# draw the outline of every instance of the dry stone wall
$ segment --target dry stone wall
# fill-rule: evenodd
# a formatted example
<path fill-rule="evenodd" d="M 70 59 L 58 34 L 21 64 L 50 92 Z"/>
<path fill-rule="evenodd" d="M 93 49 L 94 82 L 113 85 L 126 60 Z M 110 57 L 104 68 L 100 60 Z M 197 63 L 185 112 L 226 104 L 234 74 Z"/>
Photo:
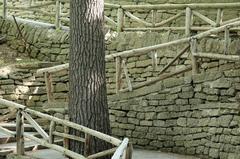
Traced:
<path fill-rule="evenodd" d="M 45 102 L 46 105 L 47 99 L 45 84 L 45 80 L 43 75 L 36 75 L 36 70 L 44 67 L 48 67 L 58 64 L 56 63 L 35 62 L 35 63 L 22 64 L 18 64 L 4 67 L 0 68 L 0 94 L 1 98 L 7 99 L 21 104 L 26 105 L 30 108 L 36 110 L 43 111 L 43 106 Z M 53 75 L 53 86 L 55 91 L 54 98 L 59 101 L 64 102 L 68 101 L 68 78 L 67 71 L 63 71 Z"/>
<path fill-rule="evenodd" d="M 17 29 L 15 25 L 12 21 L 4 21 L 0 18 L 0 23 L 3 27 L 2 32 L 6 34 L 9 41 L 9 45 L 14 49 L 16 49 L 21 52 L 27 52 L 31 58 L 37 59 L 41 61 L 62 62 L 67 62 L 69 55 L 69 32 L 62 30 L 56 30 L 46 27 L 41 27 L 28 23 L 19 23 L 25 39 L 30 45 L 30 49 L 26 50 L 25 49 L 23 41 L 19 38 Z M 157 50 L 145 55 L 127 58 L 126 62 L 129 74 L 132 84 L 135 84 L 149 80 L 155 77 L 159 76 L 159 71 L 176 56 L 177 53 L 184 48 L 188 44 L 180 44 L 182 45 L 172 46 Z M 118 34 L 115 32 L 108 32 L 106 35 L 106 54 L 110 54 L 141 47 L 154 45 L 178 39 L 184 36 L 180 33 L 171 32 L 123 32 Z M 222 34 L 217 37 L 208 37 L 198 42 L 198 51 L 224 54 L 224 39 Z M 234 66 L 234 63 L 228 63 L 231 65 L 225 65 L 227 61 L 203 59 L 199 61 L 201 72 L 208 71 L 221 71 L 233 66 Z M 115 61 L 106 62 L 106 74 L 109 94 L 115 94 Z M 190 53 L 186 52 L 181 58 L 172 65 L 166 72 L 170 72 L 186 66 L 191 65 Z M 239 46 L 240 42 L 239 37 L 236 33 L 232 33 L 229 54 L 239 54 Z M 157 53 L 157 66 L 153 67 L 152 53 Z M 123 78 L 123 87 L 126 87 L 126 82 Z"/>
<path fill-rule="evenodd" d="M 27 22 L 18 22 L 25 41 L 29 44 L 30 44 L 30 46 L 27 50 L 14 22 L 10 20 L 6 20 L 0 19 L 0 23 L 2 27 L 1 31 L 3 34 L 7 34 L 8 43 L 10 47 L 22 53 L 28 53 L 30 57 L 43 61 L 53 61 L 51 62 L 57 61 L 61 62 L 66 61 L 68 60 L 69 50 L 69 31 L 59 30 L 52 28 L 52 25 L 40 26 L 39 25 Z"/>
<path fill-rule="evenodd" d="M 34 62 L 36 63 L 19 64 L 3 67 L 0 68 L 0 97 L 17 103 L 25 105 L 32 109 L 46 113 L 43 108 L 43 105 L 47 103 L 47 97 L 44 77 L 41 75 L 36 75 L 36 70 L 40 68 L 53 66 L 60 63 Z M 68 82 L 63 79 L 59 73 L 58 76 L 53 78 L 55 91 L 54 96 L 58 101 L 65 102 L 68 100 L 68 89 L 63 86 L 68 86 Z M 48 129 L 50 122 L 42 118 L 37 118 L 35 119 L 44 129 Z M 2 117 L 8 113 L 14 110 L 5 106 L 0 106 L 0 116 Z M 61 92 L 55 87 L 60 80 L 61 82 Z M 60 118 L 64 118 L 64 114 L 56 113 L 54 115 Z M 15 120 L 15 116 L 9 118 L 11 119 Z M 65 88 L 65 92 L 63 89 Z M 57 128 L 60 130 L 62 129 Z"/>
<path fill-rule="evenodd" d="M 231 158 L 235 159 L 239 159 L 240 131 L 240 117 L 239 113 L 240 87 L 240 64 L 225 64 L 225 71 L 213 71 L 196 75 L 187 75 L 183 77 L 166 79 L 154 85 L 146 87 L 126 93 L 118 95 L 108 95 L 110 118 L 113 135 L 121 138 L 128 137 L 135 146 L 143 148 L 194 155 L 209 159 L 227 159 Z M 0 96 L 6 99 L 11 100 L 26 105 L 30 108 L 44 112 L 43 105 L 47 103 L 47 98 L 43 75 L 35 75 L 35 69 L 50 66 L 45 64 L 32 64 L 16 66 L 13 68 L 8 67 L 1 70 L 0 77 Z M 53 75 L 54 97 L 57 101 L 68 102 L 68 71 L 62 71 Z M 7 107 L 1 107 L 0 114 L 2 115 L 7 111 Z M 55 113 L 54 115 L 60 118 L 64 118 L 65 114 Z M 45 120 L 37 120 L 43 125 L 47 125 Z"/>
<path fill-rule="evenodd" d="M 108 94 L 111 124 L 114 135 L 121 137 L 128 136 L 136 146 L 152 149 L 198 155 L 204 158 L 214 159 L 239 159 L 240 118 L 239 113 L 240 67 L 239 63 L 210 60 L 200 61 L 201 74 L 193 76 L 189 73 L 173 78 L 165 80 L 154 85 L 123 94 L 118 95 L 114 95 L 115 87 L 115 64 L 112 60 L 106 64 L 106 72 L 108 87 Z M 43 76 L 34 74 L 37 68 L 47 67 L 42 64 L 20 66 L 5 68 L 0 71 L 0 96 L 7 99 L 26 105 L 33 109 L 44 111 L 41 106 L 47 102 L 47 98 Z M 63 31 L 40 27 L 33 25 L 21 23 L 20 26 L 24 36 L 31 45 L 29 56 L 43 61 L 64 62 L 68 61 L 69 45 L 69 36 L 67 31 Z M 161 43 L 179 38 L 183 35 L 176 33 L 136 33 L 107 34 L 106 47 L 106 54 L 110 54 L 129 49 Z M 159 75 L 158 71 L 164 67 L 176 54 L 185 45 L 181 45 L 164 49 L 158 50 L 158 69 L 154 70 L 152 66 L 151 54 L 138 57 L 132 57 L 127 59 L 127 65 L 130 75 L 133 84 L 148 80 Z M 64 102 L 68 101 L 68 71 L 63 71 L 54 75 L 54 96 L 56 100 Z M 17 38 L 18 34 L 13 22 L 0 20 L 0 26 L 3 24 L 2 32 L 7 34 L 10 46 L 23 52 L 24 46 L 21 40 Z M 205 52 L 224 53 L 222 35 L 218 37 L 209 37 L 200 41 L 198 50 Z M 168 70 L 172 71 L 182 67 L 190 65 L 189 54 L 187 53 Z M 236 33 L 232 38 L 229 54 L 238 54 L 239 39 Z M 6 111 L 6 107 L 0 110 L 1 115 Z M 63 114 L 57 113 L 56 116 L 63 118 Z"/>
<path fill-rule="evenodd" d="M 117 95 L 109 96 L 110 117 L 114 135 L 121 137 L 128 136 L 133 144 L 143 148 L 158 149 L 166 151 L 194 155 L 209 159 L 218 158 L 223 159 L 227 159 L 231 158 L 238 159 L 240 155 L 239 150 L 240 141 L 239 138 L 240 133 L 239 124 L 240 120 L 239 111 L 239 88 L 240 84 L 239 78 L 240 72 L 239 65 L 222 72 L 214 71 L 193 76 L 188 76 L 177 78 L 173 78 L 165 80 L 157 84 L 128 93 Z"/>

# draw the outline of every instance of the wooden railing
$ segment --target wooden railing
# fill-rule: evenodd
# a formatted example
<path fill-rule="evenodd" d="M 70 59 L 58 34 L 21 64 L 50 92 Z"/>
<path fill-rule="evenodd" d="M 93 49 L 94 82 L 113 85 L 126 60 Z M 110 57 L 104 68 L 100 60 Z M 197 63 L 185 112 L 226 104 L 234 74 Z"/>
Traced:
<path fill-rule="evenodd" d="M 88 128 L 66 120 L 60 119 L 50 115 L 46 114 L 30 109 L 23 105 L 18 104 L 4 99 L 0 99 L 0 105 L 9 107 L 17 110 L 16 121 L 16 133 L 0 126 L 0 132 L 1 132 L 13 137 L 16 137 L 17 143 L 17 155 L 24 155 L 24 138 L 30 139 L 45 147 L 58 151 L 65 155 L 74 159 L 93 159 L 98 158 L 109 155 L 113 155 L 112 159 L 131 159 L 132 149 L 131 145 L 129 143 L 127 138 L 122 141 L 118 139 L 102 133 Z M 63 147 L 59 145 L 55 144 L 55 136 L 69 139 L 74 140 L 79 142 L 83 142 L 85 147 L 89 147 L 88 142 L 84 142 L 92 136 L 95 137 L 115 146 L 115 147 L 98 153 L 87 156 L 82 155 L 74 152 L 66 148 L 67 146 Z M 66 127 L 76 130 L 85 134 L 85 138 L 57 131 L 56 126 L 57 124 Z M 50 122 L 49 134 L 31 117 L 33 116 L 38 118 L 42 118 Z M 24 132 L 24 124 L 25 118 L 28 123 L 34 127 L 36 131 L 40 134 L 40 137 L 35 136 Z M 84 153 L 87 154 L 89 153 Z"/>
<path fill-rule="evenodd" d="M 119 22 L 119 30 L 128 31 L 143 31 L 150 30 L 154 31 L 161 30 L 181 30 L 185 31 L 186 35 L 190 36 L 190 31 L 192 30 L 201 31 L 205 31 L 217 27 L 228 24 L 229 23 L 234 22 L 240 19 L 240 17 L 237 17 L 234 19 L 223 21 L 224 17 L 224 11 L 236 8 L 240 8 L 240 3 L 197 3 L 193 4 L 168 4 L 146 5 L 124 5 L 119 8 L 118 15 L 118 19 L 123 21 L 123 22 Z M 143 20 L 133 14 L 134 11 L 151 11 L 151 21 Z M 172 11 L 173 16 L 171 16 L 166 19 L 160 21 L 156 21 L 157 17 L 157 12 L 162 10 L 170 12 Z M 133 27 L 131 28 L 124 25 L 123 17 L 127 17 L 136 22 L 142 27 Z M 179 18 L 183 18 L 185 22 L 184 26 L 168 26 L 173 22 L 179 19 Z M 204 26 L 194 26 L 195 17 L 196 18 L 200 19 Z M 209 16 L 213 12 L 216 13 L 213 21 Z M 207 11 L 207 14 L 205 15 L 200 12 L 201 10 Z M 238 30 L 238 28 L 231 28 L 234 30 Z"/>
<path fill-rule="evenodd" d="M 105 11 L 112 10 L 116 11 L 116 17 L 111 17 L 105 16 L 106 23 L 119 32 L 124 31 L 145 31 L 149 30 L 153 31 L 162 30 L 180 30 L 185 31 L 186 35 L 190 36 L 190 31 L 193 30 L 200 31 L 204 31 L 231 23 L 240 20 L 240 17 L 235 17 L 237 18 L 227 20 L 224 17 L 224 11 L 228 12 L 228 10 L 235 10 L 240 9 L 240 3 L 206 3 L 184 4 L 167 4 L 145 5 L 122 5 L 105 3 Z M 56 28 L 61 28 L 61 21 L 65 22 L 69 22 L 70 18 L 69 11 L 66 13 L 62 13 L 62 4 L 71 2 L 68 0 L 58 0 L 47 2 L 43 1 L 37 4 L 37 1 L 29 0 L 29 6 L 10 6 L 7 2 L 7 0 L 3 0 L 3 10 L 2 15 L 5 19 L 8 14 L 8 10 L 28 11 L 32 11 L 44 15 L 48 16 L 55 17 L 55 24 Z M 166 11 L 171 12 L 171 16 L 165 19 L 157 20 L 160 18 L 157 18 L 160 11 Z M 141 19 L 134 14 L 139 12 L 141 14 L 150 14 L 151 16 L 150 20 Z M 185 21 L 184 26 L 171 26 L 170 24 L 175 21 L 180 19 Z M 42 9 L 43 8 L 51 5 L 55 5 L 55 12 L 52 13 Z M 201 13 L 202 10 L 212 12 L 210 13 L 215 13 L 214 19 L 210 18 L 211 14 L 205 15 Z M 201 20 L 203 24 L 202 26 L 194 26 L 195 19 Z M 138 23 L 131 28 L 130 22 Z M 231 28 L 231 30 L 240 30 L 239 28 Z M 128 21 L 126 20 L 128 17 Z M 225 21 L 222 20 L 225 19 Z"/>
<path fill-rule="evenodd" d="M 120 52 L 114 54 L 106 55 L 105 58 L 106 61 L 115 60 L 116 64 L 115 66 L 116 70 L 116 93 L 123 92 L 131 91 L 142 87 L 150 85 L 157 82 L 186 72 L 192 70 L 192 74 L 196 74 L 199 73 L 199 68 L 197 60 L 199 58 L 219 59 L 223 60 L 232 61 L 240 61 L 240 55 L 228 55 L 229 43 L 229 29 L 240 26 L 240 21 L 230 23 L 198 34 L 194 36 L 184 38 L 168 42 L 156 45 Z M 160 70 L 159 76 L 147 81 L 132 85 L 128 69 L 126 65 L 127 61 L 127 58 L 136 56 L 140 56 L 145 54 L 152 53 L 153 55 L 151 60 L 156 61 L 157 56 L 156 50 L 168 47 L 176 47 L 183 44 L 187 45 L 178 53 L 176 55 L 162 70 Z M 225 38 L 224 36 L 225 41 L 224 46 L 225 50 L 225 54 L 205 53 L 198 52 L 197 47 L 198 41 L 213 34 L 217 34 L 225 31 Z M 192 62 L 191 65 L 185 67 L 177 70 L 175 72 L 165 73 L 174 62 L 179 59 L 182 55 L 188 51 L 189 49 L 191 53 L 191 58 Z M 52 73 L 66 69 L 68 69 L 69 65 L 68 63 L 62 65 L 46 68 L 41 69 L 37 70 L 37 74 L 48 73 Z M 122 88 L 122 73 L 124 73 L 127 85 L 127 88 Z M 153 68 L 157 66 L 155 65 L 153 61 Z"/>

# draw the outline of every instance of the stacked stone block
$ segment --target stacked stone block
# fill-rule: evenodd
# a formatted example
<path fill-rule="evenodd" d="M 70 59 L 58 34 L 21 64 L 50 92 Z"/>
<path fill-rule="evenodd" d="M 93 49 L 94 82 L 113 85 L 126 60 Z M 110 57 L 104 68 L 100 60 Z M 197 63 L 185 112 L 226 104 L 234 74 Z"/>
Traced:
<path fill-rule="evenodd" d="M 110 117 L 113 133 L 120 138 L 125 136 L 129 137 L 133 144 L 143 148 L 155 149 L 186 154 L 195 155 L 208 159 L 217 158 L 226 159 L 231 157 L 236 159 L 240 156 L 239 151 L 240 138 L 239 127 L 239 89 L 237 85 L 239 85 L 239 67 L 222 72 L 203 73 L 199 75 L 168 79 L 155 85 L 155 91 L 150 87 L 142 88 L 133 92 L 117 95 L 109 96 Z"/>
<path fill-rule="evenodd" d="M 202 59 L 204 60 L 199 60 L 201 73 L 197 75 L 191 76 L 191 72 L 172 78 L 164 80 L 156 84 L 126 93 L 118 95 L 114 95 L 115 89 L 115 63 L 112 61 L 106 63 L 106 71 L 110 116 L 111 123 L 113 134 L 119 137 L 129 137 L 135 146 L 194 155 L 211 159 L 217 158 L 224 159 L 239 158 L 239 143 L 240 131 L 239 125 L 240 67 L 238 63 Z M 29 106 L 30 108 L 42 111 L 42 105 L 47 102 L 47 98 L 44 80 L 43 76 L 34 74 L 37 68 L 47 67 L 42 65 L 33 65 L 28 67 L 4 68 L 0 75 L 0 96 L 7 99 Z M 68 32 L 38 27 L 27 24 L 21 24 L 21 29 L 28 42 L 32 44 L 29 56 L 41 60 L 64 62 L 68 61 L 69 45 L 69 36 Z M 151 54 L 127 58 L 127 65 L 131 80 L 133 84 L 146 81 L 159 76 L 159 71 L 186 45 L 180 45 L 156 51 L 158 54 L 158 67 L 154 70 L 152 66 Z M 121 33 L 114 37 L 110 37 L 106 42 L 106 54 L 110 54 L 125 50 L 147 46 L 165 42 L 179 38 L 183 34 L 173 33 Z M 63 71 L 53 75 L 54 93 L 54 97 L 57 101 L 68 102 L 68 71 Z M 209 37 L 199 41 L 198 50 L 204 52 L 224 53 L 222 38 Z M 25 47 L 20 39 L 16 39 L 17 31 L 13 23 L 5 20 L 2 31 L 8 35 L 9 43 L 11 47 L 23 52 Z M 187 52 L 167 71 L 169 72 L 191 64 L 190 58 Z M 232 38 L 229 54 L 237 54 L 239 42 L 238 36 Z M 1 116 L 7 110 L 4 106 L 0 111 Z M 65 114 L 58 114 L 56 116 L 63 118 Z M 4 22 L 0 19 L 0 24 Z"/>

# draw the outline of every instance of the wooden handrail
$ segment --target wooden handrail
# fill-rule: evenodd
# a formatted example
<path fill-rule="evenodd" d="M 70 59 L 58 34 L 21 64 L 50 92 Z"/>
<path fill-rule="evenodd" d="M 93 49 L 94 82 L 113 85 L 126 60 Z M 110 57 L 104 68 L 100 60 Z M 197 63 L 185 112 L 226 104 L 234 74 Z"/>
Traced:
<path fill-rule="evenodd" d="M 209 30 L 198 34 L 194 36 L 180 39 L 165 43 L 140 48 L 129 50 L 108 55 L 105 56 L 105 60 L 108 61 L 113 59 L 117 57 L 126 57 L 137 56 L 142 55 L 147 53 L 158 49 L 180 44 L 190 42 L 191 39 L 193 38 L 197 39 L 201 39 L 203 38 L 219 32 L 225 31 L 225 29 L 226 27 L 231 28 L 235 27 L 240 26 L 240 21 L 235 22 L 231 23 L 222 26 L 215 28 Z M 51 67 L 45 68 L 40 69 L 36 71 L 37 74 L 41 74 L 46 72 L 51 73 L 52 73 L 67 69 L 69 68 L 69 63 L 64 64 Z"/>
<path fill-rule="evenodd" d="M 17 138 L 17 154 L 22 155 L 24 154 L 24 137 L 28 138 L 36 142 L 41 145 L 60 152 L 74 159 L 92 159 L 112 154 L 116 151 L 118 155 L 121 152 L 126 150 L 128 142 L 127 138 L 122 141 L 118 139 L 102 133 L 88 128 L 74 123 L 66 120 L 61 119 L 45 114 L 39 112 L 34 110 L 32 110 L 23 105 L 12 102 L 4 99 L 0 99 L 0 105 L 2 105 L 14 108 L 18 110 L 17 117 L 16 121 L 17 119 L 16 133 L 8 130 L 0 126 L 0 130 L 6 134 Z M 100 139 L 117 146 L 117 147 L 90 155 L 86 154 L 87 157 L 69 150 L 67 148 L 54 144 L 53 135 L 59 136 L 65 138 L 65 137 L 82 142 L 84 142 L 87 140 L 76 136 L 58 132 L 54 131 L 55 123 L 60 124 L 64 126 L 70 127 L 83 132 L 88 136 L 93 136 Z M 30 134 L 24 133 L 23 124 L 23 116 L 36 128 L 40 134 L 45 137 L 42 139 L 37 137 Z M 51 121 L 52 126 L 49 131 L 50 135 L 48 136 L 45 132 L 32 118 L 30 114 L 34 116 L 40 117 Z"/>
<path fill-rule="evenodd" d="M 54 2 L 46 2 L 48 3 L 39 4 L 39 5 L 25 6 L 15 7 L 11 6 L 7 6 L 8 9 L 12 9 L 23 10 L 36 8 L 40 8 L 46 6 L 52 5 L 56 3 Z"/>
<path fill-rule="evenodd" d="M 209 30 L 198 34 L 194 36 L 180 39 L 165 43 L 156 45 L 139 48 L 131 50 L 124 51 L 109 55 L 106 55 L 105 58 L 106 61 L 114 59 L 116 60 L 116 93 L 129 91 L 129 90 L 141 88 L 141 87 L 155 83 L 159 81 L 173 76 L 180 73 L 188 71 L 192 69 L 194 74 L 198 73 L 197 68 L 198 70 L 196 58 L 197 56 L 202 57 L 206 56 L 204 57 L 232 60 L 238 61 L 238 56 L 234 56 L 230 57 L 226 55 L 224 56 L 217 56 L 206 54 L 202 54 L 196 55 L 194 54 L 195 52 L 192 53 L 192 67 L 187 67 L 182 70 L 179 70 L 175 72 L 163 75 L 152 80 L 140 83 L 132 86 L 127 72 L 126 66 L 124 72 L 127 78 L 126 77 L 128 84 L 128 89 L 121 89 L 121 69 L 122 71 L 121 65 L 122 61 L 121 58 L 124 57 L 124 58 L 134 56 L 139 56 L 158 49 L 174 45 L 176 45 L 184 43 L 188 43 L 188 45 L 182 50 L 180 52 L 173 60 L 160 71 L 160 74 L 164 72 L 167 69 L 183 54 L 189 49 L 189 44 L 195 39 L 196 41 L 205 37 L 224 31 L 226 31 L 226 27 L 228 30 L 232 28 L 240 25 L 240 21 L 236 21 L 236 22 L 231 23 L 215 28 Z M 66 69 L 68 69 L 69 65 L 68 63 L 66 64 L 60 65 L 47 68 L 44 68 L 37 70 L 37 74 L 48 73 L 52 73 Z"/>
<path fill-rule="evenodd" d="M 209 30 L 198 34 L 194 36 L 180 39 L 165 43 L 151 46 L 144 47 L 136 49 L 129 50 L 109 55 L 106 55 L 105 59 L 108 60 L 114 59 L 116 57 L 123 57 L 138 56 L 149 52 L 152 51 L 162 48 L 167 47 L 172 45 L 176 45 L 189 42 L 192 38 L 199 39 L 201 39 L 210 35 L 218 33 L 224 31 L 226 27 L 232 28 L 233 27 L 240 26 L 240 21 L 235 22 L 231 23 L 222 26 L 215 28 Z"/>
<path fill-rule="evenodd" d="M 69 64 L 67 63 L 65 64 L 59 65 L 51 67 L 39 69 L 35 72 L 38 74 L 42 74 L 48 72 L 48 73 L 52 73 L 67 69 L 69 68 Z"/>
<path fill-rule="evenodd" d="M 84 126 L 80 125 L 77 124 L 66 120 L 60 119 L 56 117 L 46 114 L 30 109 L 23 105 L 9 101 L 4 99 L 0 99 L 0 104 L 3 105 L 17 109 L 23 110 L 23 111 L 32 115 L 38 116 L 39 117 L 44 118 L 50 121 L 53 121 L 59 124 L 67 126 L 72 128 L 78 130 L 95 137 L 105 141 L 112 144 L 116 146 L 118 146 L 121 144 L 121 140 L 118 139 L 108 135 L 102 133 L 91 129 Z"/>
<path fill-rule="evenodd" d="M 238 8 L 240 7 L 240 3 L 238 2 L 234 3 L 201 3 L 183 4 L 156 4 L 152 5 L 148 4 L 144 5 L 122 5 L 118 4 L 104 3 L 104 7 L 107 8 L 113 8 L 111 9 L 121 8 L 129 10 L 154 10 L 169 9 L 173 10 L 178 9 L 184 9 L 188 7 L 192 9 L 220 9 L 218 8 L 225 9 L 229 9 Z M 59 0 L 61 2 L 66 3 L 70 3 L 70 0 Z M 50 4 L 55 3 L 56 0 L 52 2 L 49 2 Z"/>
<path fill-rule="evenodd" d="M 216 9 L 220 8 L 225 9 L 239 8 L 240 7 L 240 3 L 193 3 L 191 4 L 164 4 L 146 5 L 121 5 L 121 8 L 131 10 L 152 10 L 165 9 L 163 10 L 170 9 L 184 9 L 188 7 L 192 9 Z"/>
<path fill-rule="evenodd" d="M 196 10 L 197 9 L 207 10 L 212 9 L 217 9 L 217 17 L 216 22 L 203 15 L 198 12 L 194 11 L 194 14 L 201 18 L 204 21 L 211 24 L 213 27 L 221 25 L 224 25 L 224 23 L 219 23 L 222 19 L 221 14 L 223 9 L 231 9 L 240 8 L 240 2 L 234 3 L 203 3 L 181 4 L 163 4 L 147 5 L 149 4 L 143 5 L 122 5 L 118 4 L 104 3 L 105 9 L 114 9 L 118 10 L 117 19 L 117 26 L 115 21 L 107 17 L 106 16 L 106 20 L 112 27 L 110 28 L 115 28 L 118 32 L 123 31 L 127 31 L 152 30 L 166 30 L 164 29 L 171 30 L 181 30 L 186 27 L 165 27 L 161 25 L 166 24 L 178 18 L 184 14 L 181 13 L 177 14 L 159 23 L 154 22 L 150 23 L 135 16 L 129 11 L 142 10 L 147 10 L 145 11 L 154 10 L 184 10 L 187 8 Z M 36 5 L 22 6 L 17 7 L 15 6 L 7 6 L 7 0 L 3 0 L 3 12 L 2 14 L 5 19 L 7 16 L 7 9 L 30 11 L 35 11 L 47 15 L 51 15 L 49 16 L 55 15 L 55 27 L 60 29 L 61 25 L 61 20 L 66 21 L 67 19 L 62 16 L 61 9 L 61 3 L 70 3 L 70 0 L 55 0 L 51 2 L 44 3 Z M 140 27 L 132 28 L 126 28 L 124 25 L 124 14 L 141 24 L 144 24 L 148 28 L 138 28 Z M 55 2 L 56 8 L 56 14 L 52 14 L 41 10 L 36 8 L 47 6 L 54 4 Z M 201 27 L 195 27 L 195 29 L 201 29 Z"/>
<path fill-rule="evenodd" d="M 124 139 L 121 144 L 117 149 L 111 159 L 121 159 L 122 157 L 123 156 L 124 156 L 124 151 L 125 153 L 128 145 L 129 139 L 128 138 L 124 138 Z M 122 158 L 124 159 L 126 158 Z"/>

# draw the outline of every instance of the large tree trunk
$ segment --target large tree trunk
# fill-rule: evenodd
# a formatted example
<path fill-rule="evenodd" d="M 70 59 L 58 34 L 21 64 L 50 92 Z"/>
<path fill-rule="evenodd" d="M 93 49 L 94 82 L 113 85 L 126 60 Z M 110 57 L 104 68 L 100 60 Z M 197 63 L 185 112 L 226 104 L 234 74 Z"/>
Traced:
<path fill-rule="evenodd" d="M 106 90 L 105 71 L 105 53 L 103 25 L 104 9 L 104 0 L 71 0 L 70 9 L 70 58 L 70 63 L 69 78 L 70 82 L 69 109 L 69 114 L 70 120 L 74 122 L 104 133 L 110 134 L 110 128 L 109 119 Z M 101 141 L 95 139 L 91 139 L 90 144 L 90 152 L 87 154 L 92 154 L 105 149 L 109 146 Z M 70 149 L 76 152 L 83 154 L 84 146 L 78 142 L 70 141 Z M 79 133 L 70 129 L 70 133 L 79 135 Z"/>

